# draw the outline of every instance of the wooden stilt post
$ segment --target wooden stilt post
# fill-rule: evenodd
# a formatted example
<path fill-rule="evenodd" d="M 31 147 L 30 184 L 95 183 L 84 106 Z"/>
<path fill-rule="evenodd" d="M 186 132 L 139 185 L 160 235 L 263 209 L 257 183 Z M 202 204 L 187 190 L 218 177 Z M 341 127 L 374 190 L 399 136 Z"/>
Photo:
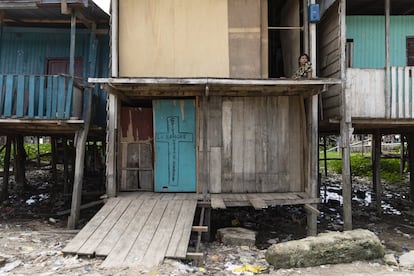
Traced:
<path fill-rule="evenodd" d="M 326 151 L 327 145 L 326 137 L 324 134 L 323 139 L 323 143 L 324 159 L 324 169 L 325 177 L 327 177 L 327 150 Z"/>
<path fill-rule="evenodd" d="M 64 194 L 67 194 L 69 190 L 68 187 L 68 181 L 69 177 L 68 168 L 68 152 L 67 137 L 63 138 L 63 146 L 64 154 L 65 158 L 63 159 L 64 165 L 64 174 L 63 178 L 64 182 Z"/>
<path fill-rule="evenodd" d="M 414 201 L 414 134 L 410 134 L 406 136 L 408 144 L 408 163 L 410 175 L 410 198 L 413 203 Z"/>
<path fill-rule="evenodd" d="M 15 164 L 16 164 L 15 176 L 16 186 L 22 189 L 25 189 L 26 185 L 25 174 L 25 169 L 26 153 L 24 147 L 24 138 L 21 134 L 16 137 L 16 160 Z"/>
<path fill-rule="evenodd" d="M 39 169 L 41 166 L 40 151 L 40 139 L 38 135 L 37 138 L 37 162 Z"/>
<path fill-rule="evenodd" d="M 374 172 L 376 152 L 375 151 L 375 143 L 376 143 L 374 134 L 372 134 L 371 141 L 371 160 L 372 168 L 371 166 L 372 174 L 372 185 L 373 193 L 375 196 L 377 187 L 375 184 L 377 175 Z"/>
<path fill-rule="evenodd" d="M 309 147 L 308 156 L 308 167 L 309 165 L 308 174 L 308 187 L 307 191 L 311 197 L 316 198 L 318 195 L 317 187 L 318 189 L 318 150 L 319 146 L 318 135 L 318 96 L 313 96 L 307 99 L 307 107 L 308 113 L 307 117 L 308 133 L 308 143 Z M 313 236 L 317 235 L 317 214 L 306 207 L 307 217 L 307 236 Z M 309 204 L 312 208 L 317 209 L 317 204 Z"/>
<path fill-rule="evenodd" d="M 381 135 L 379 131 L 377 129 L 373 135 L 373 141 L 374 155 L 373 160 L 374 158 L 373 167 L 373 185 L 375 188 L 375 198 L 377 214 L 381 216 L 382 210 L 381 204 L 382 192 L 382 188 L 380 174 L 380 168 L 381 146 Z"/>
<path fill-rule="evenodd" d="M 56 142 L 57 142 L 55 137 L 53 136 L 51 136 L 51 152 L 52 150 L 51 162 L 52 178 L 55 184 L 57 183 L 57 149 Z"/>
<path fill-rule="evenodd" d="M 401 177 L 404 173 L 405 165 L 406 156 L 405 158 L 405 148 L 404 135 L 402 134 L 400 134 L 400 167 L 400 171 Z"/>
<path fill-rule="evenodd" d="M 79 220 L 80 214 L 81 199 L 82 193 L 85 152 L 85 151 L 91 118 L 93 97 L 92 96 L 92 88 L 85 88 L 86 97 L 87 101 L 86 114 L 84 114 L 84 124 L 83 129 L 78 130 L 75 135 L 76 154 L 75 155 L 75 171 L 73 188 L 71 210 L 71 214 L 68 219 L 68 229 L 74 229 L 77 225 Z M 95 31 L 97 26 L 94 23 L 90 37 L 89 50 L 89 62 L 90 66 L 88 71 L 90 75 L 95 75 L 96 55 L 96 48 L 97 44 Z M 71 63 L 74 62 L 75 37 L 76 23 L 76 15 L 72 12 L 71 23 L 71 33 L 72 37 L 71 42 Z M 73 77 L 74 71 L 71 70 L 71 76 Z"/>
<path fill-rule="evenodd" d="M 6 145 L 6 149 L 4 157 L 4 165 L 3 170 L 4 168 L 3 176 L 3 180 L 1 192 L 0 197 L 0 202 L 2 202 L 8 198 L 8 192 L 9 174 L 10 164 L 11 146 L 11 142 L 12 138 L 9 136 L 7 136 Z"/>

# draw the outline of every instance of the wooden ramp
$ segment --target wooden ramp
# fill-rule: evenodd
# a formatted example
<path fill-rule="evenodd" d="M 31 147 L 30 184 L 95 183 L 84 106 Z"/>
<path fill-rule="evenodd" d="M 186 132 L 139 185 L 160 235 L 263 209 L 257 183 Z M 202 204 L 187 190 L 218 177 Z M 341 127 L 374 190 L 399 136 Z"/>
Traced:
<path fill-rule="evenodd" d="M 142 265 L 148 267 L 156 266 L 162 262 L 165 257 L 176 258 L 186 258 L 197 202 L 197 194 L 180 194 L 132 193 L 126 193 L 110 199 L 63 250 L 64 253 L 81 255 L 106 257 L 102 265 L 103 267 L 132 266 Z"/>

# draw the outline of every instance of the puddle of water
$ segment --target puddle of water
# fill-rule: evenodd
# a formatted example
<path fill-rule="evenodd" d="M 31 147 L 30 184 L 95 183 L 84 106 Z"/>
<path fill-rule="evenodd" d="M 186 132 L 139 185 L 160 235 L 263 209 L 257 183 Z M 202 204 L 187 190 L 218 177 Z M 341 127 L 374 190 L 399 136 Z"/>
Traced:
<path fill-rule="evenodd" d="M 321 189 L 321 199 L 323 203 L 331 203 L 332 206 L 336 201 L 341 207 L 343 204 L 343 198 L 341 194 L 342 192 L 341 188 L 337 186 L 330 186 L 325 189 L 323 186 Z M 358 203 L 358 206 L 362 206 L 366 207 L 372 204 L 372 192 L 367 190 L 357 189 L 359 190 L 354 190 L 353 194 L 352 201 Z M 398 210 L 392 206 L 388 203 L 382 201 L 382 204 L 381 204 L 384 214 L 397 215 L 401 215 L 401 211 Z M 404 196 L 394 193 L 384 192 L 383 195 L 386 199 L 391 200 L 396 197 L 400 197 L 404 198 Z M 332 213 L 338 212 L 335 206 L 328 209 Z"/>

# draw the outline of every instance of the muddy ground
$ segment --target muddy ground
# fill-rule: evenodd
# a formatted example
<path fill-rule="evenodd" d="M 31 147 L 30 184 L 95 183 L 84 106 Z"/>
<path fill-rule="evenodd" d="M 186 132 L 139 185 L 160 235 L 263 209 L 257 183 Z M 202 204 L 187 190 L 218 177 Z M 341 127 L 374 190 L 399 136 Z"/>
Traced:
<path fill-rule="evenodd" d="M 162 266 L 151 268 L 131 268 L 105 269 L 100 267 L 101 259 L 62 255 L 61 250 L 73 238 L 77 231 L 66 230 L 66 215 L 56 215 L 70 208 L 70 196 L 64 194 L 62 185 L 52 183 L 48 170 L 38 170 L 31 173 L 27 189 L 22 193 L 15 193 L 12 186 L 10 199 L 0 206 L 0 275 L 162 275 L 219 275 L 254 274 L 248 270 L 258 269 L 262 273 L 274 275 L 414 275 L 414 271 L 399 267 L 384 265 L 381 260 L 348 264 L 326 265 L 309 268 L 275 270 L 264 261 L 265 250 L 272 244 L 305 237 L 306 216 L 304 210 L 299 206 L 270 207 L 262 211 L 256 211 L 251 208 L 229 208 L 228 210 L 212 212 L 212 241 L 201 246 L 206 255 L 205 260 L 201 263 L 166 260 Z M 384 183 L 384 192 L 382 205 L 383 215 L 378 215 L 371 199 L 373 198 L 369 179 L 353 179 L 353 227 L 368 229 L 376 233 L 386 248 L 386 252 L 397 256 L 414 249 L 414 214 L 413 205 L 408 199 L 409 189 L 407 183 Z M 322 177 L 320 215 L 318 222 L 318 232 L 342 230 L 342 200 L 339 176 Z M 232 247 L 225 246 L 214 239 L 214 233 L 219 227 L 238 226 L 258 231 L 256 246 L 252 248 L 236 246 Z M 100 207 L 99 205 L 82 211 L 81 225 L 85 224 Z M 89 193 L 84 200 L 94 201 L 99 199 L 100 193 Z M 89 181 L 91 191 L 99 191 L 100 187 L 95 187 L 94 181 Z"/>

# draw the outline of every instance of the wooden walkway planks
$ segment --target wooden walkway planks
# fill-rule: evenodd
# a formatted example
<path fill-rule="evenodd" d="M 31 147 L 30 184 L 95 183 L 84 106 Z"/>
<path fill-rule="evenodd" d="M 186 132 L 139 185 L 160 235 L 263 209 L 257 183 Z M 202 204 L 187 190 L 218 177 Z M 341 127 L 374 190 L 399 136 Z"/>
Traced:
<path fill-rule="evenodd" d="M 141 265 L 149 267 L 157 265 L 162 262 L 166 255 L 172 258 L 186 258 L 188 245 L 197 204 L 198 195 L 185 194 L 129 193 L 115 198 L 111 198 L 91 220 L 63 250 L 64 253 L 101 256 L 106 258 L 102 265 L 104 267 L 129 266 Z"/>
<path fill-rule="evenodd" d="M 224 209 L 227 207 L 252 206 L 258 210 L 274 205 L 295 205 L 300 204 L 319 203 L 321 199 L 317 198 L 310 198 L 306 193 L 300 192 L 291 192 L 289 193 L 252 193 L 248 194 L 240 193 L 230 193 L 212 194 L 210 195 L 211 201 L 211 207 L 214 209 Z"/>
<path fill-rule="evenodd" d="M 78 251 L 89 238 L 101 224 L 119 202 L 120 198 L 110 198 L 108 201 L 79 233 L 75 236 L 73 240 L 62 250 L 64 253 L 77 254 Z"/>
<path fill-rule="evenodd" d="M 185 200 L 182 205 L 180 213 L 173 233 L 170 241 L 169 246 L 166 252 L 166 257 L 185 258 L 186 252 L 186 248 L 185 243 L 189 241 L 191 233 L 192 222 L 184 218 L 192 216 L 194 217 L 195 210 L 196 208 L 197 202 L 193 200 Z"/>

